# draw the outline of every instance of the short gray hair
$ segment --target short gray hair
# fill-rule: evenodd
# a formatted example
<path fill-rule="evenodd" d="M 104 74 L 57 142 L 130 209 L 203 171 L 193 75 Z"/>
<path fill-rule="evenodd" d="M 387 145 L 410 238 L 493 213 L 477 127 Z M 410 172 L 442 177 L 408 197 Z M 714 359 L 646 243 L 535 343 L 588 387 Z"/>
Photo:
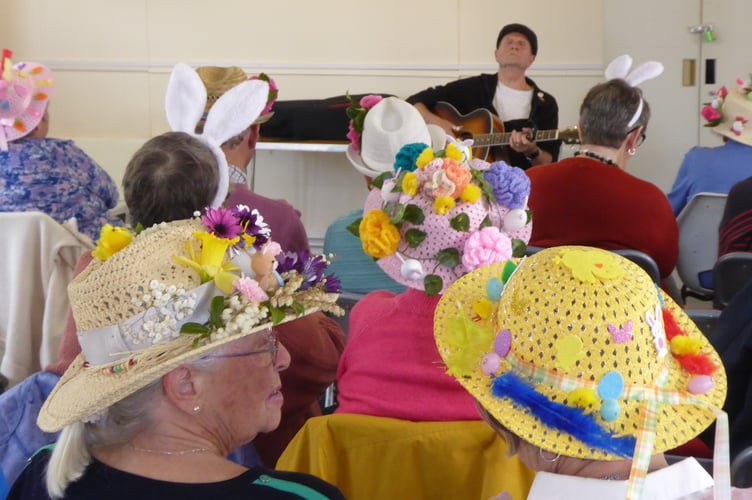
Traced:
<path fill-rule="evenodd" d="M 650 117 L 650 108 L 648 102 L 644 100 L 641 90 L 620 79 L 613 79 L 595 86 L 588 93 L 582 103 L 580 110 L 580 122 L 582 137 L 584 143 L 616 148 L 620 146 L 630 131 L 641 126 L 646 128 Z M 639 106 L 641 98 L 643 102 L 643 108 L 640 115 L 632 126 L 628 126 Z"/>

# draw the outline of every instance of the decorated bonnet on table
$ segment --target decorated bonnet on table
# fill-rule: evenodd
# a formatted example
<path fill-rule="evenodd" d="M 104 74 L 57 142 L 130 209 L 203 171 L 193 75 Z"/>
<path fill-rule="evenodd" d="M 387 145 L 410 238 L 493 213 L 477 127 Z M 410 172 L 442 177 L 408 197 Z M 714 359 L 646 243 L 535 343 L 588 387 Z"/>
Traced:
<path fill-rule="evenodd" d="M 11 60 L 12 52 L 6 49 L 2 53 L 0 61 L 0 151 L 8 151 L 8 142 L 27 136 L 32 132 L 42 120 L 52 93 L 54 89 L 52 72 L 44 65 L 33 62 L 23 62 L 13 65 Z"/>
<path fill-rule="evenodd" d="M 737 79 L 737 87 L 730 90 L 724 85 L 718 90 L 713 100 L 702 108 L 701 114 L 706 121 L 705 127 L 711 127 L 714 132 L 740 143 L 752 146 L 752 126 L 749 122 L 752 118 L 752 74 L 749 80 Z"/>
<path fill-rule="evenodd" d="M 634 457 L 630 480 L 630 498 L 637 497 L 652 454 L 670 450 L 694 438 L 716 418 L 722 435 L 726 416 L 720 412 L 726 393 L 726 376 L 718 355 L 688 316 L 666 295 L 639 266 L 614 252 L 588 247 L 568 246 L 545 249 L 520 261 L 508 261 L 480 268 L 459 279 L 444 293 L 434 316 L 436 344 L 448 370 L 496 420 L 518 437 L 550 453 L 586 459 L 615 460 Z M 722 453 L 715 458 L 722 463 Z"/>
<path fill-rule="evenodd" d="M 340 282 L 332 275 L 325 275 L 327 262 L 320 256 L 280 254 L 279 245 L 269 239 L 269 230 L 258 212 L 239 205 L 234 209 L 208 209 L 201 218 L 158 224 L 133 236 L 127 229 L 106 227 L 92 255 L 96 258 L 69 285 L 68 290 L 82 352 L 71 364 L 45 403 L 38 418 L 39 428 L 51 432 L 77 421 L 96 421 L 102 411 L 182 364 L 198 358 L 222 345 L 318 310 L 342 314 L 336 303 Z M 250 255 L 251 266 L 240 263 L 245 272 L 237 265 Z"/>
<path fill-rule="evenodd" d="M 524 171 L 501 162 L 489 163 L 471 157 L 471 141 L 458 141 L 450 137 L 448 145 L 439 149 L 422 142 L 405 143 L 391 156 L 389 169 L 375 178 L 365 204 L 363 218 L 355 221 L 348 229 L 361 239 L 365 253 L 373 257 L 384 271 L 396 281 L 411 288 L 423 290 L 429 295 L 441 293 L 460 276 L 481 266 L 522 255 L 532 229 L 527 203 L 530 191 L 530 182 Z M 371 149 L 370 141 L 383 143 L 383 133 L 372 133 L 368 126 L 370 116 L 377 111 L 377 105 L 367 115 L 362 138 L 362 152 Z M 413 113 L 422 121 L 418 112 L 410 104 L 397 100 L 406 106 L 404 114 Z M 376 116 L 385 115 L 390 109 L 386 108 Z"/>
<path fill-rule="evenodd" d="M 267 105 L 269 86 L 267 82 L 260 80 L 247 80 L 234 86 L 222 94 L 211 107 L 205 119 L 202 133 L 197 134 L 195 130 L 204 113 L 207 103 L 207 90 L 198 74 L 191 67 L 179 62 L 173 70 L 168 83 L 165 102 L 167 119 L 173 131 L 183 132 L 195 137 L 208 146 L 214 154 L 218 167 L 218 189 L 211 206 L 218 207 L 225 201 L 229 188 L 229 170 L 225 156 L 220 146 L 229 139 L 241 133 L 257 120 Z"/>

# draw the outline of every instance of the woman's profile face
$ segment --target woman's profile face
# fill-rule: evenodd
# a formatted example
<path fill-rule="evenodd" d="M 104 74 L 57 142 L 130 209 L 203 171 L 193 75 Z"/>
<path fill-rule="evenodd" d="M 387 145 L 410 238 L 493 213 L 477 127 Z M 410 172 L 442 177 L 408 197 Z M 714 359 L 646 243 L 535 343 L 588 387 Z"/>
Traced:
<path fill-rule="evenodd" d="M 269 432 L 273 430 L 279 425 L 283 400 L 279 371 L 286 369 L 290 362 L 289 351 L 281 344 L 277 344 L 276 360 L 273 359 L 273 350 L 277 339 L 271 330 L 266 330 L 234 342 L 228 349 L 217 355 L 221 359 L 216 369 L 206 374 L 209 386 L 204 399 L 208 402 L 205 406 L 212 414 L 218 435 L 236 447 L 251 441 L 258 433 Z"/>

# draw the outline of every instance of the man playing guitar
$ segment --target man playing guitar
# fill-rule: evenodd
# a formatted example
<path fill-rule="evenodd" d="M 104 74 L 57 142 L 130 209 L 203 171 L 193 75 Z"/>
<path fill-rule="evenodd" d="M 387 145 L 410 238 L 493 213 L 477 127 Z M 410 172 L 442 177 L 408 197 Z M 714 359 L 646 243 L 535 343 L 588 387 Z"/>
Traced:
<path fill-rule="evenodd" d="M 521 24 L 510 24 L 503 27 L 498 36 L 495 56 L 499 71 L 495 74 L 483 74 L 451 82 L 446 85 L 429 88 L 406 99 L 416 107 L 426 122 L 441 126 L 450 134 L 457 135 L 461 128 L 459 124 L 437 114 L 435 106 L 440 101 L 449 102 L 459 113 L 468 114 L 481 107 L 499 116 L 506 130 L 511 132 L 508 146 L 497 148 L 492 152 L 494 160 L 503 160 L 512 165 L 525 169 L 531 166 L 549 163 L 557 160 L 561 142 L 557 140 L 535 143 L 534 130 L 558 129 L 558 106 L 553 96 L 543 91 L 530 79 L 524 75 L 535 60 L 537 52 L 537 37 L 531 29 Z"/>

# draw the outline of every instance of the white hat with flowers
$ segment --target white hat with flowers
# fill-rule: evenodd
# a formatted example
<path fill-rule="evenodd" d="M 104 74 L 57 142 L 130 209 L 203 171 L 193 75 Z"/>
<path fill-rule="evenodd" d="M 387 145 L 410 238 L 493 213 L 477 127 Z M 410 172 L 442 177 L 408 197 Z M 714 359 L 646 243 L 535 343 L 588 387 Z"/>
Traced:
<path fill-rule="evenodd" d="M 239 206 L 234 209 L 209 209 L 199 218 L 159 224 L 133 235 L 127 229 L 105 226 L 93 255 L 96 259 L 70 283 L 68 290 L 82 352 L 70 365 L 42 407 L 37 422 L 41 429 L 52 432 L 77 421 L 96 421 L 102 411 L 180 365 L 195 359 L 224 344 L 318 310 L 341 314 L 342 310 L 336 305 L 340 284 L 333 275 L 326 275 L 327 261 L 306 251 L 299 254 L 288 253 L 271 260 L 265 260 L 267 250 L 278 248 L 269 238 L 269 230 L 258 211 Z M 259 256 L 268 266 L 262 269 L 244 263 Z"/>
<path fill-rule="evenodd" d="M 711 102 L 706 104 L 700 113 L 706 121 L 705 127 L 711 127 L 714 132 L 737 142 L 752 146 L 752 124 L 749 123 L 752 118 L 752 83 L 748 80 L 737 78 L 737 87 L 729 90 L 725 85 L 720 88 Z"/>

